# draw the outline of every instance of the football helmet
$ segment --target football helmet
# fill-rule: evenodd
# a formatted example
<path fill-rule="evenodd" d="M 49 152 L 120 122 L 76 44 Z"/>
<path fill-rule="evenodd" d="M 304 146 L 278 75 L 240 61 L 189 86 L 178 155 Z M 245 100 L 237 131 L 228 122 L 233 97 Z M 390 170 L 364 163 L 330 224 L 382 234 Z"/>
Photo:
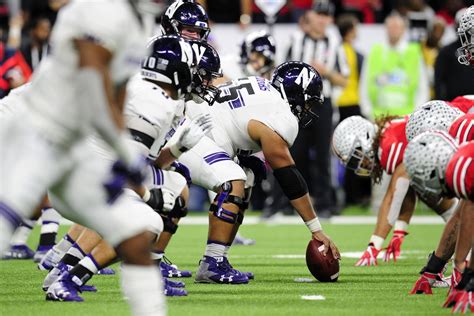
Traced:
<path fill-rule="evenodd" d="M 218 53 L 211 45 L 206 42 L 194 40 L 188 40 L 189 43 L 193 49 L 196 67 L 196 72 L 193 77 L 192 89 L 191 92 L 197 95 L 210 105 L 214 103 L 219 91 L 216 87 L 212 85 L 212 81 L 215 79 L 223 76 Z"/>
<path fill-rule="evenodd" d="M 256 31 L 258 32 L 253 32 L 247 35 L 241 45 L 240 60 L 241 65 L 245 74 L 249 76 L 261 76 L 269 72 L 274 68 L 275 64 L 275 57 L 276 47 L 274 37 L 264 31 Z M 263 56 L 264 60 L 263 66 L 259 69 L 255 69 L 250 62 L 250 56 L 253 52 Z"/>
<path fill-rule="evenodd" d="M 296 61 L 290 61 L 282 64 L 277 67 L 274 72 L 271 79 L 271 83 L 281 94 L 288 102 L 292 112 L 297 118 L 301 127 L 306 127 L 310 125 L 313 119 L 318 116 L 311 109 L 320 106 L 324 100 L 322 93 L 323 84 L 320 74 L 311 66 L 305 63 Z"/>
<path fill-rule="evenodd" d="M 407 146 L 405 151 L 403 160 L 407 172 L 410 178 L 410 184 L 425 202 L 431 205 L 438 205 L 445 190 L 444 182 L 444 177 L 447 165 L 451 157 L 457 149 L 456 141 L 446 132 L 442 131 L 426 131 L 413 139 Z"/>
<path fill-rule="evenodd" d="M 377 132 L 377 126 L 368 120 L 360 116 L 352 116 L 343 120 L 335 129 L 332 140 L 332 147 L 334 152 L 346 167 L 352 170 L 357 174 L 361 176 L 370 176 L 374 167 L 375 161 L 375 154 L 373 148 L 373 142 Z"/>
<path fill-rule="evenodd" d="M 149 46 L 151 52 L 149 56 L 145 58 L 142 64 L 141 73 L 142 77 L 151 81 L 160 82 L 172 85 L 177 90 L 179 98 L 180 97 L 190 92 L 192 80 L 195 70 L 193 52 L 191 46 L 184 40 L 178 36 L 168 35 L 153 38 Z"/>
<path fill-rule="evenodd" d="M 461 18 L 459 22 L 459 26 L 457 31 L 457 35 L 458 35 L 461 42 L 461 47 L 457 49 L 457 54 L 459 63 L 466 65 L 474 65 L 474 6 L 470 6 L 464 13 Z"/>
<path fill-rule="evenodd" d="M 161 21 L 161 26 L 165 34 L 170 35 L 180 35 L 187 39 L 197 39 L 195 38 L 190 38 L 184 34 L 182 34 L 183 27 L 187 27 L 195 29 L 199 32 L 200 40 L 207 40 L 210 30 L 208 23 L 208 16 L 203 7 L 199 4 L 191 0 L 178 0 L 170 5 L 163 15 Z"/>
<path fill-rule="evenodd" d="M 456 108 L 452 107 L 444 101 L 438 100 L 433 100 L 426 103 L 410 115 L 409 119 L 406 125 L 406 136 L 408 141 L 410 141 L 420 134 L 428 130 L 437 130 L 448 131 L 450 126 L 456 119 L 464 114 L 463 112 Z"/>

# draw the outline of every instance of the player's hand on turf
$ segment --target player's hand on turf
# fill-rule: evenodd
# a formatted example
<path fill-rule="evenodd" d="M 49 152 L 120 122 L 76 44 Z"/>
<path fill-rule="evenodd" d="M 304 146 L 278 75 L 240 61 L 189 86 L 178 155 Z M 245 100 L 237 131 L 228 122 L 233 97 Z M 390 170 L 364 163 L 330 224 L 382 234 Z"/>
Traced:
<path fill-rule="evenodd" d="M 464 291 L 462 291 L 457 301 L 452 310 L 452 313 L 461 313 L 463 314 L 474 313 L 474 292 Z"/>
<path fill-rule="evenodd" d="M 393 256 L 394 263 L 400 255 L 401 253 L 401 246 L 404 240 L 404 238 L 408 233 L 405 231 L 399 230 L 395 230 L 392 238 L 389 244 L 384 255 L 384 259 L 385 263 L 390 261 L 392 256 Z"/>
<path fill-rule="evenodd" d="M 192 120 L 189 125 L 185 127 L 179 139 L 180 149 L 181 151 L 185 151 L 195 146 L 199 141 L 201 139 L 212 129 L 213 125 L 211 116 L 208 114 L 201 114 Z"/>
<path fill-rule="evenodd" d="M 324 244 L 324 248 L 323 255 L 326 256 L 327 252 L 328 252 L 330 248 L 335 259 L 340 259 L 340 253 L 337 247 L 330 237 L 325 234 L 322 230 L 312 233 L 312 238 L 317 240 L 323 243 Z"/>
<path fill-rule="evenodd" d="M 370 243 L 368 247 L 361 257 L 356 263 L 355 266 L 376 266 L 378 265 L 377 260 L 377 255 L 379 254 L 380 250 L 378 250 L 371 244 Z"/>

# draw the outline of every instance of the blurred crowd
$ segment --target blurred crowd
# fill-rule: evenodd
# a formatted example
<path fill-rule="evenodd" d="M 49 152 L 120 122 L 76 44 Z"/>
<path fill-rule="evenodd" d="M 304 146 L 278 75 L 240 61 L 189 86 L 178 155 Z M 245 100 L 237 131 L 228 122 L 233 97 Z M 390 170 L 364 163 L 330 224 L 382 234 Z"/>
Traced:
<path fill-rule="evenodd" d="M 368 206 L 373 195 L 370 180 L 360 178 L 331 159 L 330 140 L 335 124 L 345 118 L 354 115 L 362 115 L 371 120 L 380 115 L 403 115 L 411 113 L 415 107 L 431 99 L 450 100 L 460 95 L 471 94 L 471 86 L 474 81 L 474 71 L 457 63 L 456 50 L 461 45 L 457 41 L 441 47 L 441 39 L 447 28 L 455 28 L 463 8 L 472 5 L 474 1 L 456 0 L 288 0 L 273 20 L 265 15 L 257 5 L 266 1 L 250 0 L 197 0 L 208 12 L 210 21 L 214 23 L 234 23 L 243 29 L 254 23 L 295 23 L 295 31 L 286 59 L 298 59 L 314 66 L 325 80 L 325 106 L 320 112 L 316 128 L 301 133 L 292 151 L 298 166 L 302 166 L 320 217 L 338 214 L 341 209 L 349 205 Z M 28 81 L 34 70 L 49 50 L 49 38 L 58 10 L 69 0 L 0 0 L 0 98 L 8 94 L 10 90 Z M 270 177 L 253 196 L 253 209 L 263 209 L 265 216 L 271 216 L 277 210 L 293 211 Z M 353 46 L 360 23 L 369 24 L 377 23 L 383 24 L 386 32 L 386 41 L 373 45 L 365 57 Z M 207 194 L 193 187 L 190 209 L 203 209 Z M 336 26 L 342 40 L 334 43 L 326 30 L 332 25 Z"/>

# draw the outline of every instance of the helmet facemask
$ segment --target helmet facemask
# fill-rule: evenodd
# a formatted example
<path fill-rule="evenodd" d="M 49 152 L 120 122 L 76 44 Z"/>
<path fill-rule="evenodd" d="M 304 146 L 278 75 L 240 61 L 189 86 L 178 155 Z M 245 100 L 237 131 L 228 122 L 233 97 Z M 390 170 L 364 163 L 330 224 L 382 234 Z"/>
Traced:
<path fill-rule="evenodd" d="M 470 30 L 464 30 L 458 29 L 457 33 L 462 45 L 459 49 L 458 47 L 456 54 L 458 58 L 458 62 L 464 65 L 470 66 L 474 66 L 474 38 L 471 33 L 470 35 Z"/>
<path fill-rule="evenodd" d="M 355 174 L 366 177 L 371 176 L 375 163 L 374 154 L 372 150 L 366 151 L 364 150 L 361 142 L 359 138 L 355 138 L 352 151 L 349 156 L 349 157 L 344 163 L 347 168 L 353 170 Z"/>
<path fill-rule="evenodd" d="M 212 81 L 223 76 L 222 72 L 216 72 L 210 71 L 202 67 L 198 67 L 197 71 L 193 78 L 192 93 L 197 95 L 206 102 L 210 105 L 212 105 L 217 97 L 219 93 L 218 88 L 212 85 Z"/>

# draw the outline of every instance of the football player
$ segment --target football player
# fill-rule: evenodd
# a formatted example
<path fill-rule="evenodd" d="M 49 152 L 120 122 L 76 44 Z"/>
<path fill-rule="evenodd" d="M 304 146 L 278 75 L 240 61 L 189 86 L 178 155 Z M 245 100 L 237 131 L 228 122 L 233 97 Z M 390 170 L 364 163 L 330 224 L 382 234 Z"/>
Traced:
<path fill-rule="evenodd" d="M 162 16 L 161 23 L 161 28 L 162 34 L 171 35 L 179 35 L 186 39 L 197 40 L 202 40 L 206 41 L 210 32 L 209 23 L 207 14 L 202 6 L 192 0 L 177 0 L 170 5 Z"/>
<path fill-rule="evenodd" d="M 227 81 L 250 76 L 259 76 L 269 80 L 275 67 L 276 49 L 274 37 L 265 31 L 256 31 L 247 35 L 240 45 L 240 54 L 224 56 L 222 59 L 223 77 L 215 82 L 215 84 L 227 82 Z"/>
<path fill-rule="evenodd" d="M 309 198 L 305 181 L 295 167 L 288 149 L 292 144 L 297 135 L 299 126 L 308 126 L 314 117 L 311 107 L 320 105 L 322 84 L 321 77 L 311 66 L 300 62 L 288 62 L 281 65 L 275 70 L 271 82 L 259 77 L 249 77 L 233 81 L 219 87 L 219 92 L 214 103 L 203 103 L 199 110 L 191 113 L 191 107 L 187 108 L 187 114 L 191 118 L 203 112 L 209 112 L 214 119 L 215 126 L 210 137 L 205 137 L 193 148 L 185 153 L 174 143 L 181 137 L 180 129 L 185 127 L 186 123 L 180 127 L 162 152 L 168 151 L 190 169 L 192 182 L 219 193 L 209 209 L 209 234 L 205 252 L 195 279 L 197 283 L 242 284 L 248 283 L 249 274 L 233 269 L 228 260 L 227 254 L 237 231 L 243 220 L 245 207 L 245 182 L 252 182 L 241 167 L 232 160 L 239 154 L 247 156 L 255 152 L 262 151 L 282 189 L 302 218 L 315 239 L 322 241 L 325 246 L 325 255 L 330 248 L 334 257 L 339 258 L 339 251 L 333 242 L 323 231 Z M 160 155 L 157 163 L 166 164 Z"/>
<path fill-rule="evenodd" d="M 474 231 L 472 224 L 474 220 L 474 175 L 472 162 L 474 158 L 474 142 L 470 141 L 463 144 L 458 148 L 456 141 L 449 134 L 439 131 L 428 131 L 417 136 L 408 146 L 404 160 L 414 188 L 422 195 L 427 195 L 431 199 L 439 198 L 444 195 L 457 197 L 463 199 L 461 209 L 459 213 L 459 225 L 455 255 L 455 270 L 453 275 L 458 274 L 456 278 L 452 278 L 452 287 L 444 307 L 454 306 L 453 311 L 472 309 L 472 293 L 474 289 L 474 268 L 472 251 Z M 411 293 L 431 293 L 431 285 L 435 282 L 438 271 L 442 270 L 450 256 L 444 257 L 438 257 L 435 252 L 430 258 L 427 265 L 421 270 L 422 275 L 415 285 Z M 464 267 L 464 261 L 469 250 L 471 250 L 471 262 L 468 267 Z M 448 242 L 449 239 L 442 239 L 438 248 L 442 247 L 441 243 Z M 462 272 L 462 277 L 458 276 Z"/>
<path fill-rule="evenodd" d="M 72 1 L 61 10 L 51 37 L 52 53 L 45 59 L 32 80 L 31 88 L 22 95 L 22 101 L 29 109 L 20 115 L 14 116 L 0 127 L 0 147 L 5 150 L 0 164 L 2 177 L 0 188 L 0 249 L 4 250 L 14 229 L 20 224 L 23 217 L 28 217 L 39 203 L 46 190 L 50 189 L 52 203 L 60 207 L 66 216 L 94 228 L 117 248 L 124 260 L 122 272 L 123 288 L 134 314 L 154 313 L 159 316 L 165 313 L 165 305 L 161 293 L 159 273 L 150 261 L 145 222 L 124 220 L 110 211 L 105 198 L 114 198 L 127 179 L 133 183 L 139 184 L 142 179 L 141 170 L 144 165 L 143 160 L 131 150 L 122 136 L 124 124 L 121 112 L 127 79 L 136 71 L 145 52 L 146 37 L 150 32 L 154 16 L 143 12 L 152 9 L 157 13 L 161 8 L 156 1 L 137 0 L 133 1 L 111 0 L 97 2 Z M 110 178 L 91 150 L 82 144 L 93 131 L 99 134 L 123 162 L 114 166 L 115 177 Z M 127 37 L 122 37 L 126 29 Z M 124 227 L 120 231 L 114 227 Z"/>
<path fill-rule="evenodd" d="M 182 61 L 189 58 L 194 59 L 191 47 L 177 36 L 163 36 L 155 39 L 152 45 L 152 54 L 144 60 L 141 73 L 135 76 L 127 86 L 128 97 L 125 110 L 126 125 L 132 137 L 131 143 L 145 156 L 151 160 L 155 159 L 165 142 L 169 131 L 173 125 L 178 125 L 179 121 L 184 114 L 184 97 L 189 90 L 192 80 L 192 75 L 188 65 Z M 78 253 L 72 258 L 72 253 L 66 254 L 57 266 L 46 277 L 43 288 L 49 288 L 47 294 L 51 296 L 61 296 L 61 289 L 60 284 L 64 278 L 80 279 L 79 286 L 83 287 L 93 274 L 116 258 L 116 252 L 106 243 L 90 235 L 84 244 L 77 241 L 72 248 L 82 249 L 82 256 Z M 170 227 L 169 221 L 186 215 L 186 207 L 187 193 L 186 180 L 176 172 L 158 170 L 150 166 L 148 176 L 145 182 L 148 191 L 148 196 L 140 194 L 144 201 L 155 200 L 151 206 L 163 214 L 164 231 L 169 231 Z M 200 116 L 191 122 L 184 132 L 183 136 L 180 141 L 180 146 L 190 148 L 206 133 L 211 126 L 210 121 L 206 116 Z M 182 282 L 178 284 L 166 280 L 165 287 L 165 294 L 169 296 L 183 296 L 187 294 L 184 290 L 174 289 L 171 285 L 183 286 Z M 126 206 L 134 212 L 147 207 L 144 202 L 130 197 Z M 68 266 L 77 265 L 67 274 Z M 88 251 L 92 251 L 88 256 L 79 262 Z M 179 195 L 185 195 L 184 199 Z M 57 279 L 62 272 L 61 278 Z"/>
<path fill-rule="evenodd" d="M 402 161 L 405 148 L 407 144 L 406 131 L 406 125 L 409 118 L 383 117 L 378 119 L 375 124 L 359 116 L 353 116 L 342 121 L 335 129 L 332 142 L 334 152 L 346 167 L 354 170 L 359 176 L 371 176 L 375 182 L 379 182 L 384 171 L 388 174 L 392 175 L 388 189 L 381 204 L 374 233 L 371 237 L 367 249 L 356 263 L 355 266 L 368 266 L 377 265 L 377 256 L 381 250 L 384 241 L 390 231 L 394 226 L 394 234 L 386 250 L 384 261 L 389 261 L 392 255 L 395 261 L 400 254 L 401 245 L 407 233 L 408 223 L 413 213 L 416 201 L 415 191 L 409 187 L 409 181 Z M 455 209 L 455 204 L 448 201 L 434 209 L 447 221 Z"/>

